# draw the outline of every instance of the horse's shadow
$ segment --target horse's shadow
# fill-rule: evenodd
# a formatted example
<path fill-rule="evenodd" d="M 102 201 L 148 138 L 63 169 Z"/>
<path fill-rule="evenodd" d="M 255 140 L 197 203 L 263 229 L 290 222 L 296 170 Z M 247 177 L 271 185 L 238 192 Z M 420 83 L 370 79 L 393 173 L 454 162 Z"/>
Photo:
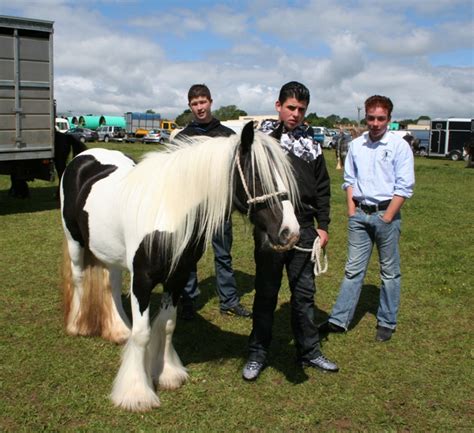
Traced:
<path fill-rule="evenodd" d="M 248 354 L 248 335 L 243 335 L 230 331 L 223 330 L 217 325 L 205 319 L 198 311 L 193 321 L 178 320 L 176 330 L 173 337 L 173 343 L 184 365 L 236 358 L 241 359 L 241 364 L 236 372 L 239 376 Z M 304 383 L 309 377 L 302 368 L 296 364 L 296 355 L 290 321 L 291 311 L 290 303 L 286 302 L 277 309 L 274 316 L 273 335 L 268 361 L 271 367 L 283 373 L 288 381 L 294 384 Z M 201 293 L 200 297 L 208 296 L 208 300 L 217 295 L 213 288 L 207 291 L 208 285 L 212 285 L 215 277 L 210 277 L 200 282 Z M 152 316 L 159 312 L 162 293 L 153 291 L 151 299 Z M 236 280 L 248 283 L 243 287 L 253 287 L 253 276 L 240 272 Z M 315 307 L 315 323 L 319 323 L 327 317 L 327 313 Z M 123 298 L 127 313 L 129 309 L 127 299 Z"/>
<path fill-rule="evenodd" d="M 217 285 L 216 276 L 210 276 L 199 282 L 198 283 L 200 294 L 197 300 L 197 306 L 196 304 L 198 310 L 214 298 L 219 296 L 216 289 Z M 237 286 L 237 290 L 239 297 L 245 294 L 252 292 L 254 287 L 254 276 L 250 274 L 240 271 L 234 271 Z"/>

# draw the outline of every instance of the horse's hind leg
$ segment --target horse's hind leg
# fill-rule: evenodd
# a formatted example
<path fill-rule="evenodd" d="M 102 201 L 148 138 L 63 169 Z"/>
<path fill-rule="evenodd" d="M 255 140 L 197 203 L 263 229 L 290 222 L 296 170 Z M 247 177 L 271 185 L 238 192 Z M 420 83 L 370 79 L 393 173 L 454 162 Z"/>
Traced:
<path fill-rule="evenodd" d="M 63 295 L 64 317 L 66 332 L 71 335 L 79 335 L 80 331 L 78 322 L 81 311 L 81 300 L 83 292 L 84 260 L 84 250 L 79 243 L 72 240 L 66 240 L 63 246 Z"/>
<path fill-rule="evenodd" d="M 109 274 L 111 290 L 112 302 L 110 302 L 110 308 L 109 319 L 102 329 L 102 338 L 118 343 L 123 343 L 130 337 L 130 322 L 123 308 L 121 297 L 122 293 L 122 273 L 120 268 L 114 267 L 109 267 Z"/>
<path fill-rule="evenodd" d="M 160 312 L 153 322 L 150 345 L 148 353 L 152 377 L 155 383 L 159 385 L 161 389 L 174 389 L 178 388 L 187 380 L 188 376 L 187 372 L 173 346 L 172 339 L 176 324 L 176 306 L 173 306 L 171 295 L 170 293 L 164 292 L 162 299 Z"/>

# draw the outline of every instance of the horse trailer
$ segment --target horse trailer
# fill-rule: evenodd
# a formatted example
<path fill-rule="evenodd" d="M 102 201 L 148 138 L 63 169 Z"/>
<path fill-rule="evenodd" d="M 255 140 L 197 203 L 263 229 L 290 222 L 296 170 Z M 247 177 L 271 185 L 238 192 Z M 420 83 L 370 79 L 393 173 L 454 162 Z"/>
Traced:
<path fill-rule="evenodd" d="M 470 140 L 471 136 L 474 132 L 474 119 L 470 118 L 449 118 L 447 119 L 439 119 L 431 120 L 431 125 L 429 151 L 429 156 L 449 157 L 452 160 L 460 160 L 463 156 L 463 149 L 466 143 Z"/>
<path fill-rule="evenodd" d="M 54 139 L 55 113 L 53 93 L 53 22 L 41 20 L 4 16 L 0 16 L 0 106 L 0 174 L 6 174 L 22 181 L 37 179 L 52 180 L 54 177 Z"/>

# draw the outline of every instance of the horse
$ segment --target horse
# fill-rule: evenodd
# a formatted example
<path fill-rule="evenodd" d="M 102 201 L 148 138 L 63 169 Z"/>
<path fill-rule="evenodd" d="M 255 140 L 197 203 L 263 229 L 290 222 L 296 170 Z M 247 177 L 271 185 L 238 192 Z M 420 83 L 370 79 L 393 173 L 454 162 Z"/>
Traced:
<path fill-rule="evenodd" d="M 62 176 L 60 193 L 62 222 L 66 240 L 64 251 L 64 314 L 66 333 L 73 335 L 99 336 L 117 343 L 125 342 L 121 364 L 112 388 L 111 399 L 116 406 L 130 411 L 147 411 L 161 404 L 153 386 L 175 390 L 187 380 L 188 374 L 173 346 L 172 339 L 176 324 L 177 302 L 186 283 L 192 265 L 198 261 L 213 234 L 222 229 L 224 221 L 234 209 L 248 216 L 250 222 L 266 232 L 269 247 L 286 252 L 295 245 L 299 237 L 299 227 L 292 204 L 298 204 L 298 192 L 290 163 L 275 139 L 253 129 L 250 121 L 239 136 L 209 138 L 197 137 L 168 144 L 164 151 L 147 153 L 138 164 L 121 152 L 96 148 L 81 153 L 70 162 Z M 133 324 L 131 328 L 121 302 L 121 269 L 131 272 L 130 297 Z M 163 286 L 160 311 L 150 324 L 150 299 L 152 290 L 160 282 Z"/>
<path fill-rule="evenodd" d="M 67 164 L 71 149 L 73 158 L 83 151 L 87 150 L 87 146 L 74 136 L 70 134 L 63 133 L 56 130 L 54 138 L 54 163 L 58 178 L 58 185 L 60 182 Z M 59 198 L 59 184 L 56 196 Z"/>

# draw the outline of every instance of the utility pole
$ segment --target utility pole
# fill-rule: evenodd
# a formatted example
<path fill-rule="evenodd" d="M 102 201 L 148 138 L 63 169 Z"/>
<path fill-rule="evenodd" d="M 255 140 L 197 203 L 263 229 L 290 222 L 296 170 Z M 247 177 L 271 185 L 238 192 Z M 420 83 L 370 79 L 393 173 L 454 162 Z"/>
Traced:
<path fill-rule="evenodd" d="M 358 115 L 358 126 L 360 126 L 360 113 L 362 109 L 361 107 L 357 107 Z"/>

